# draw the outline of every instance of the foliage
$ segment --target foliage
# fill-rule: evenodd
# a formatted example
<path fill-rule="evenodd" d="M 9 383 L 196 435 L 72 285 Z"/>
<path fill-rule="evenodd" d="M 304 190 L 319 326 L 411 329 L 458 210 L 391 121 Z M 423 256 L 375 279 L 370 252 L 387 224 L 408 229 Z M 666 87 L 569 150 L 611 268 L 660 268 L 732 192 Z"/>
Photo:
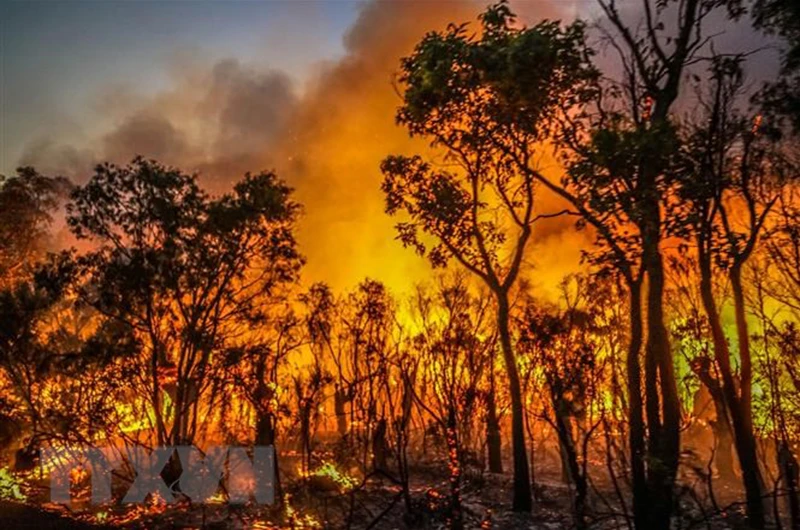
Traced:
<path fill-rule="evenodd" d="M 39 174 L 33 167 L 22 167 L 17 170 L 17 175 L 9 178 L 0 175 L 0 286 L 6 285 L 15 279 L 26 277 L 30 274 L 37 260 L 41 258 L 47 249 L 52 215 L 69 190 L 70 184 L 67 179 L 60 177 L 49 177 Z"/>
<path fill-rule="evenodd" d="M 238 334 L 237 323 L 245 325 L 265 320 L 267 316 L 261 302 L 295 280 L 302 262 L 291 229 L 299 209 L 290 199 L 291 190 L 270 173 L 247 175 L 228 194 L 211 199 L 200 189 L 195 177 L 138 157 L 128 166 L 100 165 L 89 183 L 74 190 L 69 208 L 69 225 L 77 237 L 91 239 L 98 247 L 75 260 L 81 278 L 80 295 L 82 302 L 90 305 L 107 319 L 127 326 L 143 347 L 142 391 L 151 398 L 160 440 L 191 440 L 196 428 L 193 405 L 208 388 L 214 366 L 213 359 Z M 171 427 L 161 413 L 161 395 L 144 389 L 173 382 L 178 382 L 171 399 L 174 404 Z"/>

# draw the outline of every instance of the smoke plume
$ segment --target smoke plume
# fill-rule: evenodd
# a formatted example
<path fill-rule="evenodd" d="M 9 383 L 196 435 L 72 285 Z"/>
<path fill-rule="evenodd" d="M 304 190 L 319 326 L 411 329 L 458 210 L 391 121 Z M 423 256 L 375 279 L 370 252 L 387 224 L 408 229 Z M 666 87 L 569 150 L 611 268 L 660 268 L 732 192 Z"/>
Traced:
<path fill-rule="evenodd" d="M 401 58 L 409 53 L 426 32 L 445 29 L 448 23 L 474 22 L 485 5 L 475 2 L 376 2 L 366 3 L 344 38 L 345 55 L 333 64 L 322 65 L 307 86 L 297 87 L 285 73 L 250 67 L 230 58 L 209 65 L 195 60 L 178 61 L 171 72 L 172 86 L 150 97 L 136 97 L 129 87 L 109 87 L 97 103 L 98 110 L 116 121 L 113 129 L 85 144 L 64 146 L 45 139 L 29 146 L 21 163 L 69 175 L 81 182 L 95 163 L 104 159 L 123 164 L 137 154 L 199 173 L 204 186 L 214 192 L 223 192 L 246 171 L 274 170 L 297 190 L 297 200 L 305 206 L 299 234 L 302 251 L 307 256 L 306 281 L 326 280 L 336 289 L 349 288 L 366 276 L 380 279 L 398 292 L 429 275 L 429 265 L 394 239 L 394 220 L 385 215 L 379 163 L 387 154 L 408 154 L 427 151 L 424 142 L 409 139 L 406 131 L 393 123 L 400 100 L 393 82 Z M 573 233 L 571 219 L 545 220 L 537 230 L 533 282 L 543 287 L 553 286 L 563 275 L 576 267 L 585 236 Z M 516 5 L 523 23 L 533 23 L 542 18 L 566 18 L 565 4 L 539 2 Z M 554 199 L 543 194 L 538 204 L 544 210 L 560 207 Z"/>

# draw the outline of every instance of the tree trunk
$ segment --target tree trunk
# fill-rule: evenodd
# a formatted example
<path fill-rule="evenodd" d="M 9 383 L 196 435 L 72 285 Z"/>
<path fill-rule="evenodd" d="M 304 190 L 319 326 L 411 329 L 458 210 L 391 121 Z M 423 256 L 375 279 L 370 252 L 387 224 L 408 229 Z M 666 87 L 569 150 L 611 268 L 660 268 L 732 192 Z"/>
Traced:
<path fill-rule="evenodd" d="M 738 343 L 741 364 L 740 371 L 740 391 L 742 412 L 746 423 L 752 424 L 752 365 L 750 351 L 750 341 L 747 320 L 743 286 L 741 276 L 741 263 L 735 263 L 732 267 L 729 274 L 733 294 Z"/>
<path fill-rule="evenodd" d="M 735 465 L 733 455 L 734 440 L 730 425 L 726 417 L 718 414 L 725 413 L 724 409 L 718 412 L 717 420 L 713 422 L 711 426 L 714 432 L 715 439 L 714 454 L 714 461 L 719 476 L 722 481 L 730 483 L 735 481 L 737 477 L 734 471 Z"/>
<path fill-rule="evenodd" d="M 462 530 L 464 526 L 461 502 L 460 490 L 461 482 L 461 454 L 457 431 L 456 413 L 454 409 L 450 409 L 448 413 L 447 426 L 445 433 L 446 443 L 448 451 L 449 476 L 451 500 L 450 511 L 450 524 L 448 527 L 452 530 Z"/>
<path fill-rule="evenodd" d="M 387 421 L 384 419 L 380 419 L 377 424 L 372 441 L 373 465 L 374 470 L 388 471 L 387 456 L 388 444 L 386 440 L 387 426 Z"/>
<path fill-rule="evenodd" d="M 763 528 L 765 524 L 765 513 L 762 495 L 764 487 L 758 461 L 755 435 L 753 430 L 752 411 L 752 367 L 750 351 L 750 341 L 747 321 L 743 286 L 741 276 L 741 263 L 735 263 L 731 268 L 729 276 L 733 293 L 736 322 L 741 366 L 740 371 L 739 418 L 732 418 L 737 447 L 746 493 L 748 519 L 753 528 Z M 742 443 L 737 439 L 742 436 Z"/>
<path fill-rule="evenodd" d="M 629 399 L 629 448 L 631 456 L 631 464 L 634 522 L 636 528 L 647 528 L 647 523 L 649 519 L 649 497 L 646 479 L 645 460 L 645 434 L 642 397 L 640 356 L 643 339 L 642 304 L 641 297 L 641 284 L 637 282 L 629 282 L 630 335 L 626 363 Z"/>
<path fill-rule="evenodd" d="M 273 446 L 274 450 L 274 466 L 275 474 L 274 478 L 275 496 L 278 503 L 282 504 L 283 500 L 280 480 L 280 476 L 278 462 L 279 455 L 276 443 L 276 419 L 272 413 L 265 411 L 257 411 L 256 427 L 255 446 Z"/>
<path fill-rule="evenodd" d="M 730 361 L 730 352 L 713 296 L 710 257 L 701 256 L 700 262 L 701 278 L 701 296 L 711 330 L 715 356 L 722 380 L 722 390 L 734 433 L 734 442 L 739 460 L 746 497 L 748 523 L 753 528 L 765 528 L 765 515 L 762 494 L 762 479 L 759 468 L 754 434 L 752 428 L 752 421 L 749 413 L 750 407 L 745 407 L 744 380 L 751 378 L 751 374 L 745 372 L 743 359 L 742 364 L 742 390 L 741 399 L 737 392 Z M 744 333 L 747 333 L 743 307 L 739 308 L 737 303 L 737 329 L 740 324 L 738 315 L 741 308 L 742 316 L 741 324 L 745 326 Z M 739 275 L 732 272 L 731 277 L 737 276 L 739 283 L 738 287 L 743 305 L 743 296 L 741 292 L 741 280 Z"/>
<path fill-rule="evenodd" d="M 778 460 L 779 470 L 787 492 L 787 502 L 789 510 L 790 519 L 790 523 L 792 530 L 800 530 L 800 498 L 798 498 L 798 479 L 800 479 L 800 473 L 798 469 L 798 463 L 788 443 L 785 440 L 781 442 L 778 454 Z"/>
<path fill-rule="evenodd" d="M 334 394 L 334 406 L 338 433 L 341 439 L 345 438 L 347 434 L 347 417 L 345 404 L 346 402 L 346 396 L 342 386 L 336 383 Z"/>
<path fill-rule="evenodd" d="M 307 471 L 310 469 L 312 457 L 311 430 L 311 415 L 312 413 L 310 400 L 303 399 L 301 403 L 299 412 L 300 416 L 300 429 L 301 447 L 304 465 L 304 470 Z"/>
<path fill-rule="evenodd" d="M 649 528 L 669 530 L 673 507 L 673 490 L 679 462 L 680 444 L 680 424 L 681 414 L 673 361 L 668 335 L 664 322 L 663 303 L 664 282 L 663 263 L 659 248 L 660 230 L 658 203 L 653 206 L 644 239 L 644 260 L 648 277 L 647 314 L 646 371 L 657 369 L 658 388 L 661 394 L 660 415 L 661 421 L 652 422 L 648 413 L 649 442 L 648 447 L 648 462 L 652 463 L 648 470 L 648 480 L 652 506 Z M 651 372 L 645 375 L 649 385 L 655 376 Z M 656 406 L 648 400 L 647 407 L 651 409 Z"/>
<path fill-rule="evenodd" d="M 489 471 L 493 473 L 503 473 L 501 438 L 501 433 L 499 421 L 497 416 L 496 403 L 494 389 L 494 378 L 492 375 L 492 386 L 487 396 L 487 447 L 488 453 Z"/>
<path fill-rule="evenodd" d="M 716 362 L 710 358 L 703 356 L 704 362 L 693 367 L 693 371 L 700 382 L 707 390 L 713 403 L 716 419 L 708 422 L 714 435 L 714 462 L 721 480 L 730 483 L 735 482 L 737 478 L 734 472 L 734 463 L 733 454 L 734 440 L 728 410 L 720 383 L 711 371 L 712 365 L 716 367 Z"/>
<path fill-rule="evenodd" d="M 562 469 L 565 474 L 569 487 L 574 488 L 573 503 L 573 516 L 576 530 L 583 530 L 586 526 L 585 514 L 587 493 L 587 482 L 581 471 L 573 437 L 570 417 L 564 411 L 566 404 L 557 396 L 553 396 L 553 403 L 562 464 Z"/>
<path fill-rule="evenodd" d="M 512 423 L 512 439 L 514 475 L 513 479 L 514 489 L 512 510 L 519 512 L 530 512 L 532 508 L 532 497 L 524 428 L 524 406 L 519 375 L 511 341 L 511 336 L 509 327 L 510 311 L 507 292 L 497 292 L 498 310 L 498 327 L 503 355 L 509 380 L 511 401 Z"/>

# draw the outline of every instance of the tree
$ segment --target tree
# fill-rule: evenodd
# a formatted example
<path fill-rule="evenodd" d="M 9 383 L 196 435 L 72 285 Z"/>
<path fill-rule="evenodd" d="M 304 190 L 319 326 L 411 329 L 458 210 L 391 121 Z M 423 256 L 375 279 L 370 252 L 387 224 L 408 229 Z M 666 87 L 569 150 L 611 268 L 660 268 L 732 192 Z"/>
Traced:
<path fill-rule="evenodd" d="M 521 349 L 534 360 L 535 365 L 541 368 L 545 387 L 550 399 L 550 412 L 544 415 L 557 434 L 566 482 L 574 492 L 572 497 L 574 524 L 577 529 L 588 528 L 587 517 L 589 487 L 588 464 L 588 447 L 593 433 L 603 422 L 603 418 L 593 418 L 589 411 L 599 394 L 599 386 L 605 368 L 595 335 L 599 331 L 600 307 L 592 305 L 588 299 L 592 285 L 585 277 L 566 278 L 561 286 L 563 308 L 549 307 L 529 301 L 518 323 Z"/>
<path fill-rule="evenodd" d="M 415 392 L 414 397 L 421 409 L 428 413 L 439 429 L 446 446 L 451 491 L 450 528 L 464 528 L 461 504 L 461 482 L 467 460 L 467 452 L 475 446 L 473 432 L 482 423 L 476 422 L 480 409 L 487 409 L 487 372 L 493 370 L 493 350 L 497 341 L 491 330 L 486 330 L 490 313 L 489 298 L 473 296 L 470 292 L 463 273 L 439 278 L 431 293 L 419 285 L 412 301 L 412 310 L 420 331 L 411 341 L 418 356 L 426 391 L 424 400 Z M 477 447 L 482 446 L 482 440 L 478 439 Z"/>
<path fill-rule="evenodd" d="M 708 2 L 697 0 L 682 2 L 643 2 L 643 19 L 640 34 L 623 17 L 615 0 L 599 1 L 608 22 L 602 29 L 610 48 L 618 53 L 622 68 L 621 79 L 598 82 L 591 101 L 581 111 L 565 120 L 559 137 L 566 173 L 559 183 L 533 168 L 528 170 L 540 182 L 567 201 L 582 216 L 581 224 L 590 225 L 595 231 L 601 252 L 591 258 L 617 272 L 625 281 L 630 294 L 630 338 L 627 363 L 629 390 L 629 441 L 632 465 L 634 520 L 638 528 L 668 528 L 673 508 L 673 488 L 679 462 L 681 413 L 671 349 L 664 316 L 665 277 L 661 246 L 666 227 L 663 212 L 667 209 L 678 161 L 679 143 L 671 110 L 679 97 L 685 72 L 709 40 L 703 35 L 704 20 L 716 10 L 727 9 L 731 18 L 742 14 L 737 2 Z M 641 295 L 645 278 L 647 319 L 643 320 Z M 641 379 L 640 349 L 644 345 L 644 386 Z"/>
<path fill-rule="evenodd" d="M 0 290 L 0 366 L 7 381 L 8 398 L 12 402 L 3 404 L 12 408 L 8 411 L 13 415 L 14 401 L 18 402 L 24 411 L 23 418 L 29 425 L 34 440 L 47 428 L 40 396 L 45 381 L 58 355 L 50 349 L 37 332 L 48 319 L 53 309 L 61 300 L 66 287 L 66 274 L 53 268 L 41 268 L 31 279 L 17 281 L 14 285 Z"/>
<path fill-rule="evenodd" d="M 95 438 L 119 433 L 113 401 L 121 395 L 120 373 L 115 364 L 117 358 L 131 351 L 134 345 L 124 330 L 112 325 L 98 325 L 92 312 L 76 306 L 72 292 L 73 268 L 68 258 L 62 255 L 56 255 L 30 269 L 31 278 L 17 280 L 10 286 L 0 289 L 0 381 L 4 396 L 0 403 L 4 446 L 24 431 L 27 439 L 25 450 L 30 457 L 45 443 L 92 443 Z M 8 420 L 17 426 L 14 433 L 8 431 Z"/>
<path fill-rule="evenodd" d="M 798 189 L 796 185 L 784 187 L 776 206 L 775 217 L 765 237 L 767 251 L 759 264 L 751 268 L 757 311 L 761 321 L 762 344 L 765 368 L 764 374 L 769 392 L 769 415 L 772 425 L 772 432 L 777 448 L 777 465 L 780 474 L 779 481 L 786 489 L 786 500 L 793 530 L 800 528 L 800 465 L 793 447 L 800 434 L 800 425 L 797 421 L 800 402 L 800 323 L 800 208 L 798 204 Z M 794 158 L 794 172 L 796 176 L 798 160 Z M 777 510 L 778 499 L 776 494 L 775 505 Z M 772 301 L 777 302 L 776 309 Z"/>
<path fill-rule="evenodd" d="M 511 293 L 517 284 L 534 222 L 534 177 L 519 166 L 533 164 L 538 153 L 536 145 L 550 138 L 555 120 L 554 112 L 582 100 L 582 83 L 595 75 L 586 68 L 586 56 L 582 48 L 583 26 L 578 23 L 563 28 L 556 22 L 543 22 L 531 28 L 514 28 L 514 16 L 505 4 L 497 4 L 482 14 L 480 37 L 468 35 L 467 25 L 451 26 L 447 31 L 430 33 L 417 46 L 413 54 L 402 61 L 400 78 L 404 99 L 396 118 L 412 135 L 426 138 L 434 148 L 444 149 L 447 167 L 439 167 L 419 156 L 389 156 L 382 165 L 388 214 L 406 213 L 408 220 L 397 224 L 400 241 L 427 256 L 434 266 L 444 266 L 453 259 L 481 280 L 495 297 L 497 327 L 511 395 L 514 474 L 513 510 L 531 510 L 531 488 L 525 438 L 523 398 L 516 358 L 509 328 Z M 434 238 L 432 246 L 426 238 Z"/>
<path fill-rule="evenodd" d="M 800 465 L 793 447 L 800 431 L 797 412 L 800 408 L 800 334 L 797 324 L 800 319 L 798 289 L 800 278 L 797 274 L 800 269 L 800 242 L 799 219 L 795 201 L 784 203 L 782 199 L 792 199 L 791 191 L 782 198 L 776 223 L 768 235 L 769 253 L 758 263 L 751 267 L 751 278 L 755 293 L 754 303 L 761 326 L 760 337 L 754 337 L 754 342 L 761 345 L 762 366 L 757 375 L 765 391 L 761 398 L 762 414 L 769 419 L 768 428 L 775 444 L 776 468 L 778 472 L 773 498 L 775 519 L 780 522 L 780 504 L 782 496 L 787 505 L 792 529 L 800 529 Z"/>
<path fill-rule="evenodd" d="M 362 455 L 361 463 L 365 474 L 374 469 L 385 468 L 385 458 L 387 418 L 385 412 L 387 399 L 385 380 L 389 375 L 390 366 L 389 362 L 390 354 L 395 350 L 393 332 L 395 321 L 396 303 L 382 282 L 366 278 L 340 305 L 341 316 L 340 349 L 334 360 L 340 380 L 345 382 L 347 400 L 350 404 L 350 439 L 361 444 Z"/>
<path fill-rule="evenodd" d="M 32 167 L 17 168 L 17 175 L 8 179 L 0 174 L 0 286 L 8 285 L 16 279 L 27 278 L 36 264 L 44 255 L 48 240 L 48 233 L 52 220 L 52 215 L 69 190 L 70 184 L 68 180 L 62 177 L 48 177 L 40 174 Z"/>
<path fill-rule="evenodd" d="M 303 260 L 298 254 L 292 231 L 299 207 L 290 200 L 291 190 L 272 173 L 247 174 L 230 193 L 212 199 L 199 188 L 195 177 L 138 157 L 129 166 L 99 165 L 89 183 L 74 190 L 68 208 L 70 228 L 78 238 L 91 240 L 97 247 L 76 259 L 83 283 L 79 297 L 106 318 L 129 328 L 141 345 L 142 358 L 132 359 L 140 368 L 139 387 L 149 401 L 159 445 L 191 444 L 204 417 L 203 399 L 216 368 L 215 357 L 236 338 L 239 324 L 264 318 L 262 303 L 274 290 L 295 279 Z"/>
<path fill-rule="evenodd" d="M 733 441 L 732 428 L 721 384 L 720 372 L 714 357 L 714 347 L 709 323 L 699 291 L 697 259 L 689 253 L 688 249 L 678 256 L 670 256 L 669 261 L 673 285 L 670 300 L 672 319 L 670 329 L 677 350 L 682 356 L 702 389 L 693 394 L 692 409 L 693 420 L 700 420 L 694 425 L 703 426 L 702 420 L 707 420 L 714 436 L 713 455 L 713 462 L 721 479 L 727 483 L 732 483 L 738 480 L 734 472 Z M 713 418 L 710 413 L 709 405 L 713 406 Z"/>
<path fill-rule="evenodd" d="M 276 498 L 282 503 L 280 478 L 277 463 L 279 459 L 277 444 L 281 419 L 291 416 L 291 408 L 281 398 L 282 370 L 288 362 L 288 358 L 303 345 L 302 323 L 289 306 L 288 293 L 278 290 L 267 299 L 262 299 L 263 317 L 240 330 L 238 339 L 221 351 L 225 372 L 240 395 L 244 397 L 251 406 L 255 416 L 254 439 L 255 446 L 275 446 Z"/>
<path fill-rule="evenodd" d="M 764 230 L 765 222 L 780 195 L 780 189 L 791 175 L 780 145 L 762 128 L 760 116 L 751 120 L 736 109 L 737 99 L 742 90 L 743 80 L 739 57 L 718 57 L 712 61 L 710 95 L 702 100 L 704 121 L 691 131 L 686 141 L 687 169 L 680 179 L 679 194 L 683 200 L 678 217 L 696 247 L 701 299 L 714 346 L 714 356 L 720 376 L 720 388 L 731 424 L 747 497 L 748 520 L 755 527 L 764 527 L 763 482 L 758 463 L 752 416 L 752 397 L 753 375 L 746 302 L 742 275 L 744 266 L 756 250 Z M 740 363 L 739 382 L 735 381 L 729 345 L 715 299 L 714 278 L 720 272 L 727 275 L 733 295 Z M 736 223 L 736 209 L 744 210 L 743 221 Z"/>
<path fill-rule="evenodd" d="M 762 103 L 766 112 L 780 118 L 786 117 L 794 127 L 795 132 L 800 132 L 800 7 L 794 0 L 755 0 L 753 8 L 755 26 L 770 34 L 775 34 L 782 38 L 786 45 L 781 54 L 781 74 L 777 80 L 766 84 L 758 98 Z"/>

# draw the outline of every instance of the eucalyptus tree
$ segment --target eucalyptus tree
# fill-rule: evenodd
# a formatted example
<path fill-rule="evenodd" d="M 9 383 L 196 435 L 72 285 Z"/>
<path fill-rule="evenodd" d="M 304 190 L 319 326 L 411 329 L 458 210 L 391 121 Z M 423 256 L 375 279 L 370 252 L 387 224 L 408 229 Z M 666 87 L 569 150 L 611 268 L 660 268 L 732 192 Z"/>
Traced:
<path fill-rule="evenodd" d="M 590 256 L 593 262 L 615 272 L 626 281 L 630 298 L 630 337 L 627 360 L 629 404 L 629 442 L 631 457 L 634 518 L 637 528 L 668 528 L 674 505 L 673 487 L 679 465 L 681 412 L 670 342 L 665 323 L 664 303 L 665 279 L 662 245 L 670 220 L 665 215 L 674 196 L 675 176 L 680 168 L 680 143 L 673 111 L 683 92 L 683 82 L 690 66 L 697 62 L 710 40 L 703 32 L 706 20 L 717 11 L 735 19 L 742 14 L 741 6 L 735 1 L 641 1 L 641 21 L 635 26 L 623 13 L 615 0 L 599 0 L 605 19 L 600 27 L 604 42 L 618 58 L 619 72 L 599 80 L 590 102 L 564 120 L 558 144 L 566 170 L 560 181 L 531 168 L 538 181 L 567 201 L 581 216 L 581 225 L 590 225 L 597 237 L 598 251 Z M 644 345 L 644 367 L 640 360 Z"/>
<path fill-rule="evenodd" d="M 39 174 L 33 167 L 22 167 L 17 169 L 17 175 L 10 177 L 0 176 L 0 285 L 9 285 L 18 279 L 28 279 L 38 261 L 43 258 L 47 248 L 53 216 L 60 204 L 67 196 L 71 185 L 69 181 L 62 177 L 51 177 Z"/>
<path fill-rule="evenodd" d="M 153 413 L 158 444 L 166 445 L 191 444 L 204 417 L 204 401 L 219 365 L 217 357 L 237 339 L 247 323 L 265 319 L 263 301 L 285 284 L 295 280 L 302 264 L 292 232 L 299 206 L 291 200 L 291 190 L 272 173 L 247 174 L 227 194 L 214 198 L 202 191 L 193 175 L 138 157 L 128 166 L 100 165 L 87 183 L 74 189 L 68 209 L 68 224 L 77 238 L 93 241 L 93 249 L 76 258 L 81 280 L 80 297 L 106 319 L 127 327 L 140 343 L 141 356 L 130 360 L 141 367 L 138 383 Z"/>
<path fill-rule="evenodd" d="M 528 512 L 532 506 L 530 476 L 526 447 L 523 398 L 516 356 L 509 327 L 512 293 L 518 282 L 535 220 L 539 217 L 534 207 L 535 176 L 524 168 L 535 164 L 542 152 L 541 143 L 552 139 L 558 110 L 578 104 L 586 96 L 584 88 L 597 73 L 587 66 L 587 55 L 583 47 L 584 27 L 580 22 L 563 27 L 557 22 L 543 22 L 527 29 L 516 26 L 513 14 L 504 3 L 489 8 L 480 18 L 481 28 L 477 35 L 470 32 L 467 25 L 452 25 L 444 32 L 430 32 L 402 62 L 399 80 L 403 98 L 396 121 L 407 128 L 411 136 L 425 138 L 443 157 L 426 159 L 421 156 L 390 156 L 382 162 L 387 213 L 406 215 L 397 226 L 398 238 L 441 268 L 453 260 L 483 282 L 495 298 L 497 326 L 511 397 L 514 484 L 513 509 Z"/>
<path fill-rule="evenodd" d="M 711 64 L 708 94 L 701 97 L 700 123 L 690 126 L 685 142 L 686 167 L 679 180 L 678 194 L 682 201 L 676 210 L 676 225 L 693 244 L 697 257 L 700 296 L 710 330 L 721 392 L 734 434 L 734 440 L 747 498 L 747 511 L 750 524 L 755 527 L 764 526 L 763 481 L 759 468 L 752 413 L 753 366 L 743 272 L 745 266 L 761 244 L 770 214 L 782 194 L 782 188 L 794 178 L 792 165 L 787 158 L 783 142 L 763 124 L 760 116 L 748 116 L 747 111 L 737 108 L 742 97 L 744 81 L 740 57 L 716 57 Z M 732 366 L 732 352 L 723 326 L 713 280 L 721 274 L 728 280 L 733 296 L 739 363 L 738 382 Z"/>

